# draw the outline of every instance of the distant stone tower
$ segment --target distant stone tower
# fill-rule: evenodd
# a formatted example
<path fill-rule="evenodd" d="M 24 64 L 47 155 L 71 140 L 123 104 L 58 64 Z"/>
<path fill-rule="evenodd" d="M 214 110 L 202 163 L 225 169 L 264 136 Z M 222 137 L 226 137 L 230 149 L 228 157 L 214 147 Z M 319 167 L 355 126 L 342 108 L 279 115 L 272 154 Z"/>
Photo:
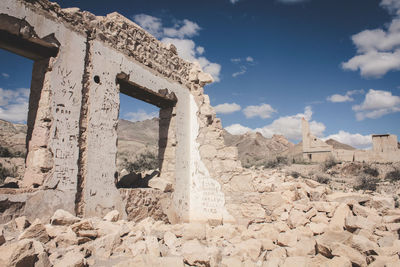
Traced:
<path fill-rule="evenodd" d="M 327 144 L 310 133 L 309 123 L 302 117 L 302 135 L 303 141 L 302 139 L 303 149 L 303 160 L 311 162 L 322 162 L 326 160 L 332 156 L 333 147 Z"/>

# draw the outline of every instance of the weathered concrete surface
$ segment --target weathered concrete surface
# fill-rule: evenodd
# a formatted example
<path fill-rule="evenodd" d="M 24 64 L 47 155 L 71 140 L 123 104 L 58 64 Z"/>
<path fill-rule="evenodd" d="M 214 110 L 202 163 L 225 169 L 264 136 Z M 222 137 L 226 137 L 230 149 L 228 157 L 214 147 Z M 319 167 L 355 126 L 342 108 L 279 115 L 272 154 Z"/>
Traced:
<path fill-rule="evenodd" d="M 59 50 L 56 56 L 35 61 L 34 67 L 29 114 L 28 155 L 23 183 L 25 187 L 41 189 L 28 199 L 25 206 L 43 205 L 41 212 L 51 214 L 59 207 L 80 216 L 103 216 L 112 210 L 118 210 L 122 217 L 126 216 L 126 204 L 115 186 L 117 127 L 119 108 L 119 86 L 115 79 L 119 73 L 126 73 L 130 81 L 149 91 L 174 93 L 177 99 L 176 106 L 160 110 L 160 179 L 165 179 L 173 184 L 174 190 L 172 197 L 173 208 L 169 212 L 174 214 L 177 221 L 211 221 L 215 223 L 234 221 L 227 209 L 226 198 L 232 188 L 225 185 L 236 175 L 242 171 L 236 149 L 224 147 L 221 123 L 217 118 L 202 87 L 212 81 L 212 77 L 202 71 L 198 63 L 191 63 L 179 58 L 175 46 L 161 43 L 134 23 L 117 13 L 100 17 L 76 8 L 62 9 L 55 3 L 44 0 L 27 1 L 19 0 L 5 0 L 0 3 L 0 12 L 12 17 L 34 29 L 35 38 L 54 44 Z M 51 198 L 61 199 L 51 204 Z"/>
<path fill-rule="evenodd" d="M 373 162 L 385 163 L 390 162 L 396 162 L 400 161 L 400 150 L 398 146 L 397 136 L 388 134 L 380 135 L 372 135 L 372 140 L 373 146 L 372 150 L 352 150 L 336 149 L 311 134 L 308 123 L 303 117 L 302 122 L 302 130 L 303 138 L 302 142 L 303 148 L 303 160 L 310 162 L 323 162 L 329 159 L 334 159 L 338 161 Z"/>

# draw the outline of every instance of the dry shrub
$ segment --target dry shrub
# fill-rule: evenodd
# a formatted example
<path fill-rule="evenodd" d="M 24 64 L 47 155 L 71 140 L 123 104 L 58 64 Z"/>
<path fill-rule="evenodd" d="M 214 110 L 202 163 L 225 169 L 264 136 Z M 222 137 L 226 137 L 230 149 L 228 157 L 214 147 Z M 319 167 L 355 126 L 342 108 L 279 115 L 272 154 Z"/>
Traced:
<path fill-rule="evenodd" d="M 366 167 L 365 167 L 363 171 L 364 173 L 373 177 L 377 177 L 379 175 L 379 171 L 375 168 L 373 168 L 369 166 L 368 166 Z"/>
<path fill-rule="evenodd" d="M 396 170 L 387 173 L 385 177 L 385 179 L 386 179 L 392 182 L 400 181 L 400 169 L 394 169 Z"/>
<path fill-rule="evenodd" d="M 330 180 L 330 178 L 328 177 L 319 175 L 316 179 L 317 181 L 318 182 L 322 184 L 329 184 Z"/>
<path fill-rule="evenodd" d="M 376 191 L 379 181 L 380 180 L 376 178 L 366 177 L 362 177 L 358 179 L 358 184 L 353 187 L 356 190 L 365 190 Z"/>

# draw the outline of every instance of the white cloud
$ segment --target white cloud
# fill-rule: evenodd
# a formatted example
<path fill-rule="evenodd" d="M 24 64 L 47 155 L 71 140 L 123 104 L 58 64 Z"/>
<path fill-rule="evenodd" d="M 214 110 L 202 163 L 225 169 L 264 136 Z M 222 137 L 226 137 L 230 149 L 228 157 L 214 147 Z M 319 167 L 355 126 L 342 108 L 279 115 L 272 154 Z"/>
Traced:
<path fill-rule="evenodd" d="M 328 97 L 327 98 L 328 101 L 331 102 L 335 103 L 342 102 L 350 102 L 355 100 L 351 97 L 351 96 L 355 94 L 363 94 L 364 92 L 364 90 L 350 90 L 352 91 L 347 91 L 345 95 L 335 94 Z"/>
<path fill-rule="evenodd" d="M 279 118 L 273 121 L 272 123 L 261 128 L 252 129 L 238 124 L 234 124 L 224 128 L 229 132 L 233 134 L 241 134 L 250 131 L 255 132 L 259 132 L 265 137 L 269 138 L 276 134 L 284 135 L 287 138 L 291 140 L 302 140 L 301 121 L 303 117 L 309 121 L 310 126 L 310 130 L 315 136 L 322 137 L 326 127 L 324 124 L 316 121 L 311 121 L 312 116 L 313 112 L 310 106 L 306 106 L 304 112 L 305 113 L 299 113 L 295 115 L 285 116 Z"/>
<path fill-rule="evenodd" d="M 382 0 L 380 4 L 382 6 L 385 8 L 387 8 L 390 12 L 399 14 L 400 8 L 400 1 L 398 0 Z"/>
<path fill-rule="evenodd" d="M 230 2 L 230 3 L 234 4 L 240 1 L 241 0 L 229 0 Z"/>
<path fill-rule="evenodd" d="M 233 76 L 234 78 L 238 76 L 242 75 L 246 73 L 247 69 L 245 66 L 241 66 L 240 68 L 241 70 L 232 74 L 232 78 Z"/>
<path fill-rule="evenodd" d="M 353 106 L 352 109 L 356 112 L 356 116 L 357 120 L 362 120 L 366 118 L 375 119 L 383 116 L 384 115 L 400 111 L 400 97 L 398 96 L 392 95 L 392 93 L 388 91 L 376 90 L 370 89 L 366 95 L 363 104 Z"/>
<path fill-rule="evenodd" d="M 228 114 L 241 110 L 241 106 L 235 103 L 223 103 L 225 104 L 220 104 L 214 107 L 216 113 L 223 114 Z"/>
<path fill-rule="evenodd" d="M 0 119 L 15 122 L 22 123 L 26 122 L 27 118 L 28 109 L 29 97 L 30 90 L 26 88 L 21 88 L 14 90 L 9 90 L 0 88 Z"/>
<path fill-rule="evenodd" d="M 205 48 L 201 46 L 197 46 L 194 41 L 188 38 L 198 35 L 201 29 L 199 25 L 196 23 L 186 19 L 176 22 L 173 27 L 164 27 L 162 23 L 161 19 L 144 14 L 133 15 L 133 19 L 143 28 L 166 44 L 171 43 L 177 47 L 178 55 L 189 62 L 198 62 L 204 71 L 212 75 L 215 82 L 220 82 L 220 76 L 221 66 L 220 64 L 209 61 L 206 57 L 202 56 L 205 52 Z"/>
<path fill-rule="evenodd" d="M 240 69 L 239 71 L 233 73 L 232 76 L 232 77 L 236 78 L 235 77 L 245 74 L 247 71 L 247 66 L 253 66 L 254 64 L 254 58 L 250 56 L 248 56 L 244 58 L 231 58 L 231 62 L 235 64 L 238 64 Z"/>
<path fill-rule="evenodd" d="M 325 141 L 329 139 L 333 139 L 344 144 L 347 144 L 356 148 L 360 149 L 364 149 L 368 148 L 372 146 L 372 139 L 371 135 L 362 135 L 358 133 L 354 134 L 341 130 L 336 134 L 333 134 L 328 136 L 322 139 Z"/>
<path fill-rule="evenodd" d="M 180 38 L 191 37 L 198 35 L 199 30 L 201 29 L 198 24 L 189 20 L 185 19 L 184 18 L 183 22 L 179 22 L 171 28 L 164 28 L 164 35 L 170 37 L 176 37 Z"/>
<path fill-rule="evenodd" d="M 151 34 L 158 38 L 162 35 L 162 26 L 161 19 L 145 14 L 138 14 L 133 16 L 134 21 L 138 23 L 140 26 Z"/>
<path fill-rule="evenodd" d="M 380 52 L 374 51 L 359 55 L 355 56 L 348 61 L 343 63 L 342 66 L 345 69 L 355 71 L 360 70 L 360 74 L 365 77 L 369 77 L 380 78 L 388 72 L 392 70 L 400 70 L 400 50 L 396 50 L 395 52 Z"/>
<path fill-rule="evenodd" d="M 257 106 L 258 105 L 255 105 L 247 106 L 243 111 L 243 112 L 247 118 L 259 117 L 263 119 L 270 118 L 273 113 L 278 112 L 268 104 L 263 103 Z"/>
<path fill-rule="evenodd" d="M 7 73 L 1 73 L 1 76 L 7 79 L 8 78 L 11 76 Z"/>
<path fill-rule="evenodd" d="M 244 134 L 248 132 L 252 132 L 253 130 L 250 128 L 243 126 L 239 124 L 233 124 L 225 128 L 225 130 L 229 132 L 231 134 L 235 135 L 239 135 Z"/>
<path fill-rule="evenodd" d="M 379 78 L 386 74 L 387 72 L 400 70 L 400 18 L 397 17 L 393 19 L 387 29 L 381 29 L 365 30 L 352 36 L 352 40 L 357 50 L 357 54 L 346 62 L 342 62 L 343 69 L 355 71 L 359 70 L 361 75 L 365 77 L 372 77 Z M 400 0 L 382 0 L 381 5 L 393 13 L 397 12 L 400 16 Z"/>
<path fill-rule="evenodd" d="M 141 109 L 140 109 L 136 112 L 129 112 L 124 115 L 124 119 L 134 122 L 138 121 L 142 121 L 156 117 L 158 117 L 159 114 L 157 112 L 153 112 L 147 113 L 145 110 Z"/>
<path fill-rule="evenodd" d="M 196 49 L 197 53 L 200 55 L 204 53 L 205 51 L 204 47 L 200 46 L 197 46 Z"/>

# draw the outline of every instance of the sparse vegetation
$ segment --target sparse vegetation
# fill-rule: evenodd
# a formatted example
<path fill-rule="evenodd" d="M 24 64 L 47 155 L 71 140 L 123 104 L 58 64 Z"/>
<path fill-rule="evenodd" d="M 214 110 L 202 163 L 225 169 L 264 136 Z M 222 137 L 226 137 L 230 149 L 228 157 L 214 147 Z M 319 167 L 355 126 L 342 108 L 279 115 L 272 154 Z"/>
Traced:
<path fill-rule="evenodd" d="M 287 157 L 279 156 L 274 160 L 267 161 L 262 164 L 265 168 L 275 168 L 279 166 L 285 165 L 289 165 L 290 164 L 290 160 Z"/>
<path fill-rule="evenodd" d="M 278 156 L 276 159 L 277 163 L 281 165 L 289 165 L 289 161 L 290 162 L 288 158 L 283 156 Z"/>
<path fill-rule="evenodd" d="M 364 177 L 360 178 L 357 185 L 353 187 L 356 190 L 365 190 L 376 191 L 379 181 L 379 179 L 370 177 Z"/>
<path fill-rule="evenodd" d="M 326 171 L 337 165 L 340 162 L 338 162 L 332 157 L 328 158 L 323 164 L 323 168 L 325 172 Z"/>
<path fill-rule="evenodd" d="M 373 168 L 369 166 L 367 166 L 363 171 L 364 173 L 373 177 L 377 177 L 379 175 L 379 171 L 375 168 Z"/>
<path fill-rule="evenodd" d="M 330 180 L 330 178 L 328 177 L 319 175 L 318 177 L 317 175 L 317 180 L 316 178 L 317 182 L 318 182 L 322 184 L 329 184 Z"/>
<path fill-rule="evenodd" d="M 19 151 L 15 152 L 11 152 L 7 147 L 0 146 L 0 157 L 18 157 L 22 158 L 25 157 L 25 153 Z"/>
<path fill-rule="evenodd" d="M 11 157 L 11 153 L 8 148 L 0 146 L 0 157 Z"/>
<path fill-rule="evenodd" d="M 146 152 L 139 154 L 134 162 L 127 162 L 126 164 L 126 168 L 130 173 L 135 172 L 135 173 L 140 172 L 147 170 L 154 170 L 158 168 L 159 166 L 159 162 L 158 157 L 156 154 L 149 151 L 146 151 Z"/>
<path fill-rule="evenodd" d="M 396 170 L 387 173 L 385 177 L 385 179 L 386 179 L 392 182 L 400 181 L 400 169 L 394 169 Z"/>
<path fill-rule="evenodd" d="M 294 171 L 293 172 L 292 171 L 290 175 L 294 178 L 298 178 L 302 175 L 298 172 Z"/>
<path fill-rule="evenodd" d="M 4 182 L 4 180 L 8 177 L 15 177 L 16 175 L 16 167 L 12 168 L 13 169 L 5 168 L 0 162 L 0 183 Z"/>
<path fill-rule="evenodd" d="M 278 167 L 279 164 L 278 163 L 276 160 L 271 160 L 266 162 L 262 165 L 266 168 L 274 168 Z"/>

